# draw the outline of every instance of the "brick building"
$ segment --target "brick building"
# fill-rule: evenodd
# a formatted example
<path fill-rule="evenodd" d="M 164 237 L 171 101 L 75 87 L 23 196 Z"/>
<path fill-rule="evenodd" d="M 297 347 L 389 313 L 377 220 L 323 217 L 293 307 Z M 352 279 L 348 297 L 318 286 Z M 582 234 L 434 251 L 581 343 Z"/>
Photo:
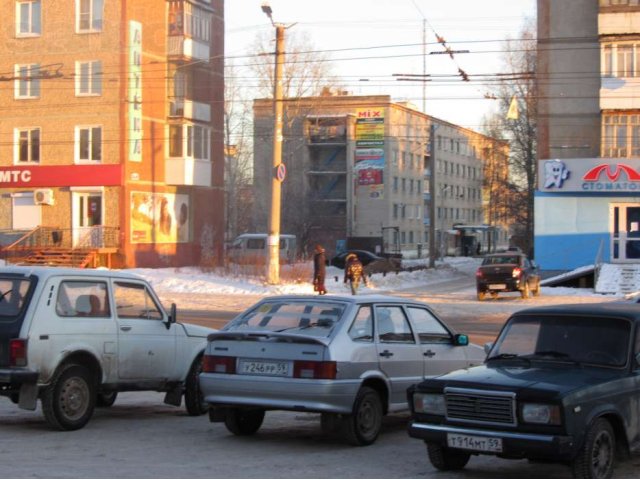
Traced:
<path fill-rule="evenodd" d="M 222 252 L 224 226 L 223 211 L 223 179 L 224 21 L 223 0 L 61 0 L 54 3 L 37 0 L 0 0 L 0 106 L 0 239 L 4 247 L 22 237 L 17 247 L 82 250 L 94 256 L 94 264 L 152 267 L 216 262 Z"/>

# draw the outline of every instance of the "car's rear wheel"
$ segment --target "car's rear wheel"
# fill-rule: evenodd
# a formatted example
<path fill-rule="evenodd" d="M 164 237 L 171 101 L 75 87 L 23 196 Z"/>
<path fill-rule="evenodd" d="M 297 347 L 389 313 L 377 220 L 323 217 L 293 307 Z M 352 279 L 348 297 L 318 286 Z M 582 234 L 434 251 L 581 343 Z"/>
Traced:
<path fill-rule="evenodd" d="M 606 419 L 600 418 L 588 430 L 583 444 L 572 464 L 572 469 L 574 478 L 611 478 L 614 470 L 616 445 L 615 440 L 615 435 L 612 426 Z"/>
<path fill-rule="evenodd" d="M 521 298 L 524 299 L 528 299 L 530 296 L 530 287 L 528 281 L 525 281 L 524 284 L 523 288 L 521 291 Z"/>
<path fill-rule="evenodd" d="M 483 301 L 486 297 L 486 292 L 482 291 L 478 291 L 477 293 L 477 297 L 478 301 Z"/>
<path fill-rule="evenodd" d="M 42 408 L 45 419 L 51 427 L 61 430 L 78 430 L 87 424 L 93 413 L 96 401 L 96 383 L 87 368 L 74 364 L 67 364 L 57 372 L 50 386 L 45 389 L 42 396 Z"/>
<path fill-rule="evenodd" d="M 186 380 L 185 393 L 185 403 L 186 409 L 189 415 L 194 416 L 202 415 L 208 412 L 208 404 L 204 401 L 204 397 L 200 388 L 199 375 L 202 371 L 202 355 L 194 361 Z"/>
<path fill-rule="evenodd" d="M 252 435 L 258 431 L 262 424 L 265 416 L 265 411 L 261 409 L 230 408 L 225 417 L 225 425 L 228 430 L 235 435 L 244 436 Z"/>
<path fill-rule="evenodd" d="M 96 399 L 96 406 L 105 408 L 113 406 L 116 400 L 118 393 L 117 391 L 112 391 L 110 392 L 98 392 Z"/>
<path fill-rule="evenodd" d="M 383 413 L 382 401 L 378 392 L 370 387 L 361 387 L 357 395 L 354 404 L 352 414 L 346 415 L 343 419 L 343 432 L 348 442 L 353 445 L 358 446 L 364 446 L 372 444 L 377 438 L 381 430 Z"/>
<path fill-rule="evenodd" d="M 442 471 L 460 470 L 464 468 L 470 459 L 470 454 L 464 452 L 453 450 L 438 444 L 430 443 L 426 443 L 427 450 L 430 461 L 435 468 Z"/>
<path fill-rule="evenodd" d="M 539 279 L 536 283 L 535 289 L 533 291 L 533 296 L 536 297 L 540 295 L 540 288 L 541 288 L 540 284 L 540 280 Z"/>

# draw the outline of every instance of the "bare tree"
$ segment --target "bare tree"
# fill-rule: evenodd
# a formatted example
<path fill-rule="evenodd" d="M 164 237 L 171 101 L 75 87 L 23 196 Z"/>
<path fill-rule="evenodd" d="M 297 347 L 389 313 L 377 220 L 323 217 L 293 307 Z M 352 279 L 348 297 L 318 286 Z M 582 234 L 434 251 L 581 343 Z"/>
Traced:
<path fill-rule="evenodd" d="M 510 141 L 509 174 L 508 183 L 503 187 L 510 192 L 509 206 L 511 219 L 521 232 L 516 232 L 521 247 L 532 254 L 534 227 L 534 194 L 537 183 L 536 141 L 537 129 L 537 90 L 535 81 L 536 59 L 536 50 L 535 25 L 528 21 L 517 39 L 510 39 L 506 42 L 504 54 L 505 71 L 493 93 L 499 102 L 498 112 L 491 118 L 485 120 L 485 130 L 492 128 L 495 134 Z M 512 102 L 517 102 L 517 115 L 508 115 Z"/>

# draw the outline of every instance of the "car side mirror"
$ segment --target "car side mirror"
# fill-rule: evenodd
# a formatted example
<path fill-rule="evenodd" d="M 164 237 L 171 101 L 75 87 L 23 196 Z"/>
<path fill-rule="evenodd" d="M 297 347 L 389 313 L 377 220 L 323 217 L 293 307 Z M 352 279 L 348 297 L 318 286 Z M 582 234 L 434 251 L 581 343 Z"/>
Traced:
<path fill-rule="evenodd" d="M 469 343 L 469 339 L 467 335 L 463 334 L 456 334 L 454 338 L 454 345 L 457 346 L 467 346 Z"/>
<path fill-rule="evenodd" d="M 491 350 L 493 347 L 493 342 L 488 342 L 484 344 L 484 350 L 485 354 L 488 354 Z"/>
<path fill-rule="evenodd" d="M 171 305 L 167 323 L 166 322 L 167 329 L 169 329 L 172 323 L 176 323 L 177 321 L 177 308 L 175 303 L 172 303 Z"/>

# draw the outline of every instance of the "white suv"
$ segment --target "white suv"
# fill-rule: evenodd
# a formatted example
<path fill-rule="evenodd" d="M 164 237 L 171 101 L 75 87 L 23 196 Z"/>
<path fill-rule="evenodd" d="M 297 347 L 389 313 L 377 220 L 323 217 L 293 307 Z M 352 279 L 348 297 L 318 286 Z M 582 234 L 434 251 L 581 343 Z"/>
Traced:
<path fill-rule="evenodd" d="M 183 393 L 188 414 L 195 415 L 206 413 L 207 406 L 202 400 L 198 379 L 207 335 L 215 330 L 193 325 L 177 323 L 175 304 L 166 312 L 149 284 L 137 276 L 117 271 L 51 268 L 45 267 L 0 267 L 0 395 L 7 396 L 22 408 L 35 410 L 38 397 L 46 420 L 52 427 L 62 430 L 80 429 L 90 420 L 95 406 L 112 406 L 118 392 L 147 390 L 166 392 L 165 403 L 180 406 Z"/>

